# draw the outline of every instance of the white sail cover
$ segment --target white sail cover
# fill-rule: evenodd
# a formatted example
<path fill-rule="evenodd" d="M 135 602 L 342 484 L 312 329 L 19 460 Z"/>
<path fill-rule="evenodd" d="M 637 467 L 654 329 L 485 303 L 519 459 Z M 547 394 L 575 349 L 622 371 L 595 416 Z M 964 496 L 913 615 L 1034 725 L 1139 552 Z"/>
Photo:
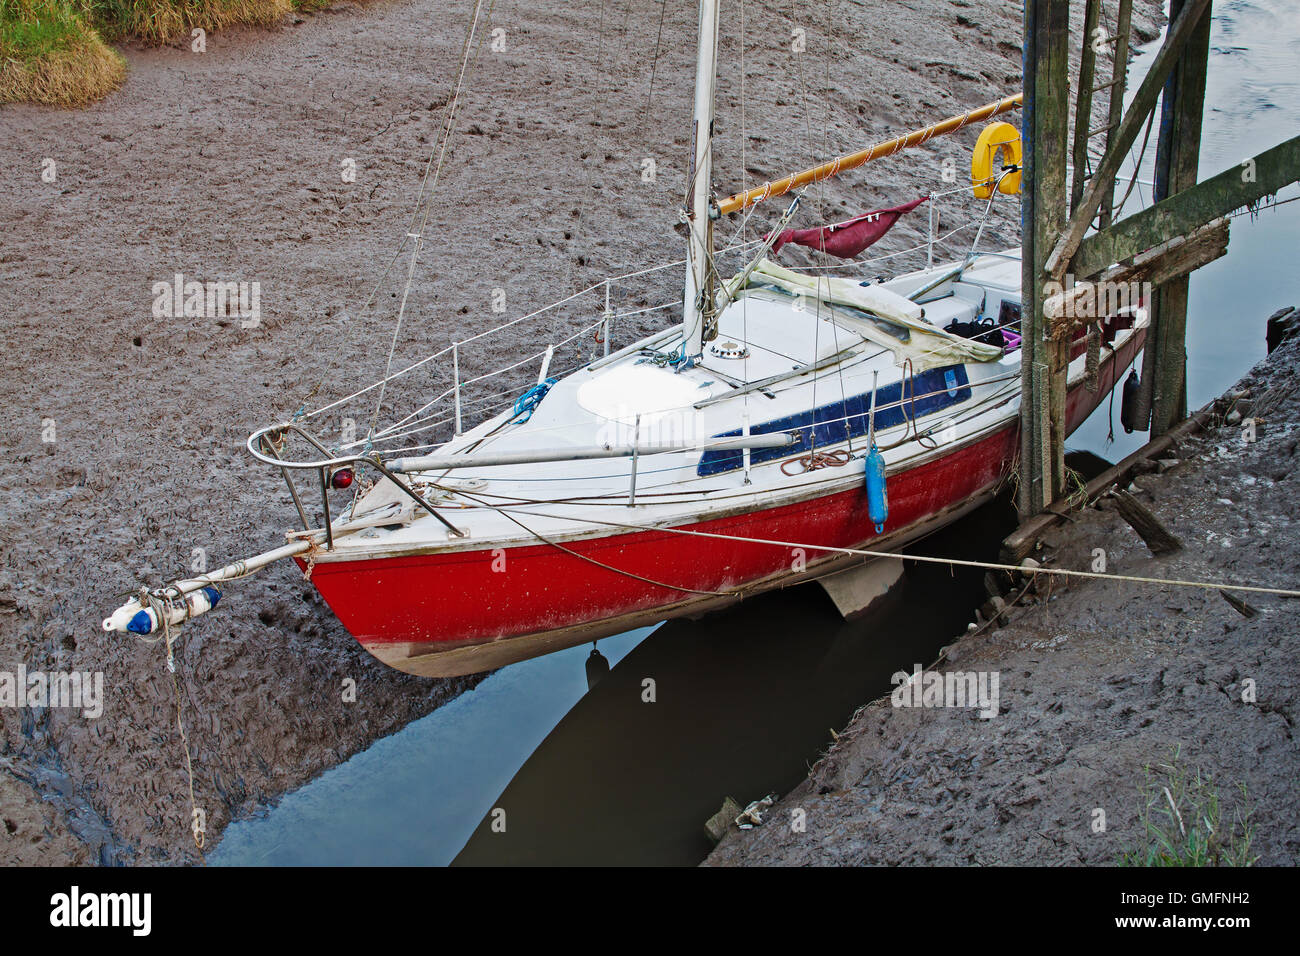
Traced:
<path fill-rule="evenodd" d="M 951 334 L 928 323 L 923 319 L 921 306 L 907 298 L 878 285 L 862 286 L 855 280 L 833 277 L 807 275 L 787 269 L 764 258 L 746 279 L 746 285 L 760 284 L 776 287 L 796 296 L 811 296 L 828 303 L 866 312 L 908 330 L 908 341 L 902 341 L 869 318 L 859 319 L 841 312 L 836 314 L 835 321 L 850 327 L 869 341 L 892 350 L 899 365 L 910 359 L 916 371 L 961 363 L 997 361 L 1003 354 L 1002 348 Z M 741 276 L 736 276 L 728 286 L 734 288 Z"/>

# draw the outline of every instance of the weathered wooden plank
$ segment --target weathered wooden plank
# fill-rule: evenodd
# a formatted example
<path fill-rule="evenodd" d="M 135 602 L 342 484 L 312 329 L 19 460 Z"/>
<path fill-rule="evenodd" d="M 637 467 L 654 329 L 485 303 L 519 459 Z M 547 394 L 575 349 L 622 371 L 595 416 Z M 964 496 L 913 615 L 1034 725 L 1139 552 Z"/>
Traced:
<path fill-rule="evenodd" d="M 1116 488 L 1111 494 L 1115 502 L 1116 511 L 1131 525 L 1154 555 L 1159 556 L 1173 553 L 1182 549 L 1183 545 L 1179 539 L 1165 528 L 1156 516 L 1132 495 L 1125 490 Z"/>
<path fill-rule="evenodd" d="M 1243 164 L 1231 167 L 1143 211 L 1126 218 L 1084 240 L 1074 258 L 1071 268 L 1077 278 L 1091 277 L 1112 264 L 1119 263 L 1174 236 L 1186 235 L 1199 226 L 1274 193 L 1292 182 L 1300 181 L 1300 135 L 1253 157 L 1253 167 Z"/>
<path fill-rule="evenodd" d="M 1071 287 L 1052 293 L 1043 303 L 1049 334 L 1054 337 L 1071 336 L 1078 327 L 1106 318 L 1112 312 L 1108 304 L 1122 297 L 1112 295 L 1111 290 L 1136 284 L 1163 285 L 1183 276 L 1223 256 L 1227 251 L 1229 239 L 1229 220 L 1219 219 L 1186 237 L 1179 237 L 1136 257 L 1134 263 L 1112 267 L 1094 279 L 1076 283 Z M 1125 295 L 1125 299 L 1135 303 L 1136 295 Z"/>

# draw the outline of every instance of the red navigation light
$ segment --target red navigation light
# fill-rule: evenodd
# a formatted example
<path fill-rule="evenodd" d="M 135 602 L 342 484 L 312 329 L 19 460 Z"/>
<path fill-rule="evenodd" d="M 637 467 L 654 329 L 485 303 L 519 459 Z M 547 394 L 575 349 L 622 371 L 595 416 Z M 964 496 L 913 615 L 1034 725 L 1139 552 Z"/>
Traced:
<path fill-rule="evenodd" d="M 351 468 L 344 467 L 336 470 L 331 474 L 330 481 L 331 487 L 337 490 L 347 489 L 352 483 L 354 476 L 353 472 Z"/>

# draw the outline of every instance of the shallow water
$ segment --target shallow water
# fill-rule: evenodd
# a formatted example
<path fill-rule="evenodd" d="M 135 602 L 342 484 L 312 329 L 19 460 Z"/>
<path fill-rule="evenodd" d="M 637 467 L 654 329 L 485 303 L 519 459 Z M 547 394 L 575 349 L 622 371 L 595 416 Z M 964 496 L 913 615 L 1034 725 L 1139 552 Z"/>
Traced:
<path fill-rule="evenodd" d="M 929 664 L 965 625 L 983 596 L 981 571 L 912 564 L 902 590 L 879 612 L 845 623 L 817 584 L 766 595 L 698 621 L 677 621 L 600 641 L 599 649 L 614 667 L 588 694 L 584 664 L 590 647 L 580 647 L 504 668 L 467 693 L 327 772 L 258 817 L 233 823 L 209 860 L 216 865 L 422 864 L 467 863 L 599 863 L 696 864 L 709 850 L 702 826 L 729 794 L 742 803 L 793 787 L 858 705 L 890 689 L 890 674 Z M 922 552 L 988 560 L 1014 523 L 1009 504 L 1000 500 L 920 543 Z M 505 834 L 489 828 L 496 809 L 505 810 Z M 646 678 L 655 681 L 655 702 L 642 699 Z"/>
<path fill-rule="evenodd" d="M 583 647 L 505 668 L 473 690 L 318 778 L 257 818 L 233 823 L 210 858 L 213 864 L 444 863 L 694 863 L 709 850 L 701 826 L 728 795 L 743 802 L 793 787 L 857 705 L 888 690 L 890 673 L 929 661 L 961 630 L 980 597 L 980 577 L 914 566 L 899 604 L 855 623 L 842 623 L 815 585 L 768 595 L 699 622 L 681 621 L 604 640 L 599 647 L 615 668 L 587 694 Z M 1197 408 L 1239 378 L 1265 352 L 1264 321 L 1278 307 L 1300 303 L 1294 266 L 1300 231 L 1300 202 L 1233 220 L 1229 254 L 1192 276 L 1189 310 L 1188 402 Z M 1300 129 L 1300 19 L 1291 0 L 1231 0 L 1216 4 L 1201 160 L 1202 179 L 1284 140 Z M 1007 511 L 989 508 L 919 546 L 922 553 L 992 553 L 1007 523 Z M 1114 461 L 1141 446 L 1146 435 L 1122 433 L 1116 401 L 1113 442 L 1107 404 L 1089 419 L 1068 444 Z M 656 703 L 642 702 L 643 680 L 655 679 Z M 1140 74 L 1158 46 L 1149 45 L 1134 66 Z M 504 811 L 505 833 L 492 831 L 493 810 Z M 1149 180 L 1155 136 L 1141 174 Z M 1300 195 L 1293 185 L 1277 198 Z"/>
<path fill-rule="evenodd" d="M 463 845 L 484 813 L 484 804 L 504 788 L 518 768 L 552 728 L 587 691 L 584 664 L 589 648 L 577 647 L 496 671 L 473 689 L 326 772 L 257 817 L 232 823 L 207 861 L 214 865 L 411 865 L 448 863 Z M 654 629 L 644 628 L 601 641 L 601 651 L 613 666 Z"/>

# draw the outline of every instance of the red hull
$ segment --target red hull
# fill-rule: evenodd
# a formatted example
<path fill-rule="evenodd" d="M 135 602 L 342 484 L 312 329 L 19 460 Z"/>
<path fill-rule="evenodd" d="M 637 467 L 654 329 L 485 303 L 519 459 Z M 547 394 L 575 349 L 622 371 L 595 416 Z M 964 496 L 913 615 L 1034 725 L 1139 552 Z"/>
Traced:
<path fill-rule="evenodd" d="M 666 531 L 645 531 L 567 542 L 565 548 L 618 570 L 614 571 L 545 544 L 509 548 L 503 563 L 491 550 L 446 553 L 315 564 L 311 580 L 341 621 L 363 646 L 393 667 L 424 675 L 451 675 L 487 669 L 669 617 L 702 612 L 752 593 L 823 573 L 845 558 L 813 552 L 801 556 L 779 546 L 698 538 Z M 889 476 L 889 522 L 880 536 L 868 518 L 865 486 L 767 510 L 732 515 L 683 527 L 722 535 L 813 543 L 837 547 L 876 546 L 891 549 L 987 498 L 1007 475 L 1018 445 L 1018 424 L 1013 420 L 1002 430 L 941 457 Z M 1135 336 L 1111 362 L 1103 363 L 1100 388 L 1094 395 L 1077 386 L 1067 398 L 1067 427 L 1071 432 L 1091 413 L 1135 355 L 1142 336 Z M 722 597 L 698 592 L 739 592 Z M 796 573 L 799 558 L 809 571 Z"/>

